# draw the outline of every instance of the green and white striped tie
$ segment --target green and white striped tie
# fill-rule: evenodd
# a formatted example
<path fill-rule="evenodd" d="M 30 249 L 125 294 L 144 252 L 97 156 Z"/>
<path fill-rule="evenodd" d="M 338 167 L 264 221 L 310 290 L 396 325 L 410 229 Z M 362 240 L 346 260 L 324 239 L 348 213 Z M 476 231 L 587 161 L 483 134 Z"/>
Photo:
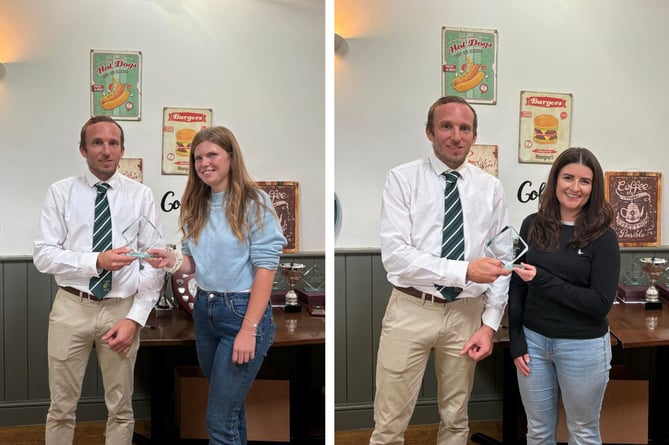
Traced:
<path fill-rule="evenodd" d="M 446 177 L 446 185 L 444 195 L 444 222 L 442 232 L 442 237 L 441 256 L 449 259 L 458 260 L 464 260 L 464 236 L 462 210 L 456 183 L 460 176 L 458 172 L 453 171 L 442 174 Z M 462 288 L 436 285 L 437 288 L 446 300 L 451 301 L 462 291 Z"/>
<path fill-rule="evenodd" d="M 103 252 L 112 248 L 112 227 L 111 216 L 107 196 L 107 192 L 110 187 L 108 183 L 96 183 L 97 194 L 95 204 L 95 217 L 93 239 L 93 252 Z M 106 294 L 111 290 L 112 280 L 112 275 L 111 271 L 103 270 L 99 277 L 94 277 L 90 279 L 89 287 L 92 294 L 99 299 L 103 299 Z"/>

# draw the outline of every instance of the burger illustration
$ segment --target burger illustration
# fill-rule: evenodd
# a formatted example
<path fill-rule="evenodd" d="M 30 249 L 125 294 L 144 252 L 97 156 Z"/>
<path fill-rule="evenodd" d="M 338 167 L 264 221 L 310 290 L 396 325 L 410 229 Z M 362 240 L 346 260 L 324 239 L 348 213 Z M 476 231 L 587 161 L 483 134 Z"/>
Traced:
<path fill-rule="evenodd" d="M 558 127 L 559 121 L 555 116 L 547 114 L 539 114 L 534 119 L 534 134 L 533 139 L 535 143 L 542 144 L 553 144 L 557 142 L 558 138 Z"/>
<path fill-rule="evenodd" d="M 176 149 L 175 151 L 176 155 L 180 156 L 189 157 L 190 153 L 192 141 L 196 133 L 196 130 L 189 128 L 184 128 L 176 131 Z"/>

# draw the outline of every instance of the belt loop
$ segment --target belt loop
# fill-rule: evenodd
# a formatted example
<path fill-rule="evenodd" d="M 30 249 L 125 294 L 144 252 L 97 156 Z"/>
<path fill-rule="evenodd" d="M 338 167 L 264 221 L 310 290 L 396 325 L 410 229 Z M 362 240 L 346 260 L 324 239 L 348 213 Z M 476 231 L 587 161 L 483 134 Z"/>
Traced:
<path fill-rule="evenodd" d="M 431 303 L 434 304 L 434 295 L 430 294 L 431 299 Z"/>
<path fill-rule="evenodd" d="M 422 292 L 421 293 L 421 302 L 424 306 L 425 304 L 425 300 L 426 294 Z"/>

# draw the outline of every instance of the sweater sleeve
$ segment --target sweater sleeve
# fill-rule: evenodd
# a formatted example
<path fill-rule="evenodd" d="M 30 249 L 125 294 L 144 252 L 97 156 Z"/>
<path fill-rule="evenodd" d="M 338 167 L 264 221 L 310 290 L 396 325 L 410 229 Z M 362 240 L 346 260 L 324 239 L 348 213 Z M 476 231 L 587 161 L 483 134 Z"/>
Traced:
<path fill-rule="evenodd" d="M 599 317 L 605 317 L 608 313 L 615 298 L 617 284 L 620 271 L 620 257 L 618 239 L 613 229 L 609 229 L 605 234 L 592 242 L 592 262 L 589 282 L 589 286 L 581 286 L 573 284 L 541 268 L 537 268 L 537 274 L 531 282 L 531 286 L 536 287 L 537 291 L 542 294 L 543 298 L 552 299 L 573 310 Z"/>
<path fill-rule="evenodd" d="M 527 353 L 527 345 L 523 329 L 523 321 L 525 302 L 527 296 L 528 286 L 516 273 L 513 273 L 510 282 L 508 308 L 509 320 L 510 352 L 512 359 L 521 356 Z M 520 231 L 520 237 L 527 241 L 528 230 L 530 222 L 533 218 L 532 214 L 523 221 Z M 520 262 L 526 262 L 527 253 L 520 258 Z"/>
<path fill-rule="evenodd" d="M 284 236 L 276 214 L 273 209 L 271 201 L 264 191 L 260 191 L 261 196 L 264 204 L 260 209 L 261 221 L 257 220 L 255 216 L 255 205 L 249 210 L 251 214 L 249 218 L 250 222 L 250 257 L 253 264 L 254 268 L 261 268 L 273 270 L 277 269 L 282 250 L 287 243 L 286 239 Z"/>

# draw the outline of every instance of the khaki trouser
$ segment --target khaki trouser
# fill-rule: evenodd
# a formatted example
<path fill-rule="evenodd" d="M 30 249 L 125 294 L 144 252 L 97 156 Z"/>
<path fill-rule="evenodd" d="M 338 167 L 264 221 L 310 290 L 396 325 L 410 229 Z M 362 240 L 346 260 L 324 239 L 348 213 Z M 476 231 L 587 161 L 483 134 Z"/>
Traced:
<path fill-rule="evenodd" d="M 51 402 L 47 416 L 45 433 L 46 445 L 72 445 L 74 433 L 76 408 L 81 392 L 81 387 L 91 350 L 94 344 L 105 390 L 105 402 L 108 412 L 108 418 L 106 428 L 106 445 L 131 445 L 134 428 L 134 420 L 132 403 L 134 366 L 139 344 L 139 332 L 128 354 L 121 354 L 114 351 L 101 338 L 114 324 L 126 317 L 133 302 L 133 297 L 122 299 L 113 298 L 100 301 L 94 301 L 79 297 L 59 288 L 49 317 L 48 350 L 49 382 Z"/>
<path fill-rule="evenodd" d="M 445 304 L 422 300 L 393 288 L 382 325 L 376 372 L 376 392 L 374 404 L 375 428 L 369 444 L 403 444 L 405 431 L 412 416 L 423 378 L 430 351 L 434 349 L 435 372 L 438 380 L 438 399 L 440 422 L 437 445 L 467 445 L 469 432 L 467 407 L 473 383 L 476 363 L 466 355 L 458 355 L 464 344 L 481 325 L 483 297 L 458 299 L 450 303 Z"/>

